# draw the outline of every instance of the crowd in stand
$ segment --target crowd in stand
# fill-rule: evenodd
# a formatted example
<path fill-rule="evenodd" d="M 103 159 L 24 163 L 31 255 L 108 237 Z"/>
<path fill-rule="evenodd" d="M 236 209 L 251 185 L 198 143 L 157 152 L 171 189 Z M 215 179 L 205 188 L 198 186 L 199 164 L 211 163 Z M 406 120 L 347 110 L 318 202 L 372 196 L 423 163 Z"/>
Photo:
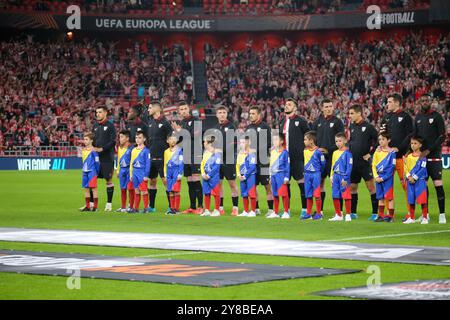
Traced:
<path fill-rule="evenodd" d="M 133 47 L 119 50 L 114 42 L 98 42 L 91 40 L 80 42 L 51 42 L 45 43 L 34 41 L 32 35 L 24 38 L 0 42 L 0 149 L 10 149 L 16 146 L 43 146 L 76 145 L 83 132 L 90 127 L 95 106 L 107 104 L 118 127 L 125 118 L 124 104 L 137 102 L 145 97 L 153 99 L 163 99 L 167 105 L 183 99 L 188 100 L 192 98 L 192 89 L 187 81 L 190 77 L 190 65 L 184 49 L 180 46 L 157 48 L 150 42 L 144 45 L 136 43 Z"/>
<path fill-rule="evenodd" d="M 411 33 L 402 39 L 391 38 L 381 41 L 368 41 L 344 40 L 335 44 L 314 45 L 310 46 L 301 43 L 295 44 L 288 40 L 281 47 L 271 48 L 265 43 L 262 50 L 254 50 L 250 41 L 245 50 L 239 51 L 231 50 L 227 45 L 217 48 L 207 46 L 206 56 L 208 89 L 208 97 L 211 104 L 221 103 L 230 106 L 233 117 L 243 129 L 247 125 L 249 106 L 258 105 L 262 107 L 265 121 L 275 126 L 283 115 L 282 109 L 286 98 L 299 99 L 301 114 L 312 123 L 320 114 L 319 102 L 324 97 L 330 97 L 336 106 L 337 115 L 346 122 L 347 107 L 357 102 L 366 105 L 366 117 L 377 127 L 388 93 L 401 92 L 404 99 L 404 108 L 414 115 L 419 111 L 416 101 L 423 93 L 430 92 L 434 98 L 433 107 L 443 113 L 449 128 L 450 80 L 450 62 L 449 35 L 443 35 L 435 42 L 419 33 Z"/>
<path fill-rule="evenodd" d="M 203 6 L 204 13 L 209 14 L 228 14 L 232 15 L 241 14 L 286 14 L 284 13 L 321 14 L 330 13 L 340 11 L 363 10 L 370 5 L 378 5 L 383 9 L 408 9 L 425 7 L 429 6 L 430 0 L 365 0 L 358 3 L 357 1 L 335 0 L 214 0 L 192 1 L 170 0 L 57 0 L 0 0 L 0 8 L 17 9 L 29 11 L 65 12 L 68 5 L 73 4 L 79 5 L 82 12 L 106 14 L 112 13 L 117 14 L 161 14 L 165 15 L 182 14 L 185 6 Z"/>
<path fill-rule="evenodd" d="M 402 38 L 392 37 L 383 41 L 344 40 L 336 44 L 308 45 L 287 40 L 281 47 L 271 48 L 266 44 L 261 51 L 254 49 L 250 41 L 244 51 L 231 50 L 227 45 L 217 48 L 206 46 L 205 59 L 209 102 L 211 106 L 220 103 L 230 107 L 232 116 L 242 129 L 247 125 L 249 106 L 256 105 L 261 107 L 265 121 L 274 127 L 284 115 L 282 107 L 286 98 L 298 99 L 300 113 L 311 123 L 320 115 L 319 102 L 324 97 L 330 97 L 336 106 L 337 115 L 348 125 L 347 110 L 353 102 L 366 105 L 366 117 L 377 127 L 388 93 L 401 92 L 404 99 L 404 108 L 414 115 L 419 111 L 416 102 L 423 93 L 431 93 L 434 99 L 433 107 L 443 114 L 450 133 L 449 107 L 450 103 L 450 55 L 448 34 L 432 40 L 418 32 Z M 0 42 L 0 151 L 18 146 L 43 146 L 78 145 L 82 132 L 91 127 L 94 107 L 106 103 L 118 128 L 122 127 L 128 106 L 143 99 L 160 99 L 165 106 L 175 105 L 178 100 L 192 100 L 192 77 L 187 54 L 181 46 L 157 48 L 150 42 L 119 49 L 117 43 L 88 40 L 81 42 L 53 42 L 45 43 L 34 41 L 32 36 Z"/>

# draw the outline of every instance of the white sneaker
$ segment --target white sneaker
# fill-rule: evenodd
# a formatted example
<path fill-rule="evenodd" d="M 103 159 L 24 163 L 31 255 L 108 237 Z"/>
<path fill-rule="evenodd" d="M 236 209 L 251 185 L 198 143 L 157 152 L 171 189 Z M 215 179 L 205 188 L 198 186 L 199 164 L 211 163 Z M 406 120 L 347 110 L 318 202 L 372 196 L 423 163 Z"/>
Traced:
<path fill-rule="evenodd" d="M 423 218 L 422 214 L 418 219 L 415 220 L 415 222 L 420 222 L 421 223 L 423 219 Z M 428 215 L 428 220 L 427 218 L 428 222 L 428 223 L 432 221 L 431 220 L 429 213 Z"/>
<path fill-rule="evenodd" d="M 288 212 L 284 212 L 282 216 L 280 217 L 283 219 L 290 219 L 290 216 Z"/>
<path fill-rule="evenodd" d="M 421 224 L 428 224 L 429 222 L 427 218 L 422 218 Z"/>
<path fill-rule="evenodd" d="M 408 219 L 403 222 L 403 224 L 412 224 L 416 222 L 415 220 L 409 217 Z"/>
<path fill-rule="evenodd" d="M 446 218 L 444 213 L 443 213 L 439 215 L 439 224 L 446 224 Z"/>
<path fill-rule="evenodd" d="M 219 217 L 220 215 L 220 214 L 219 210 L 215 209 L 210 215 L 212 217 Z"/>
<path fill-rule="evenodd" d="M 336 214 L 333 218 L 328 219 L 328 221 L 343 221 L 343 217 Z"/>
<path fill-rule="evenodd" d="M 242 213 L 237 216 L 241 217 L 245 217 L 248 216 L 249 213 L 245 211 L 242 212 Z"/>
<path fill-rule="evenodd" d="M 112 203 L 106 203 L 106 205 L 104 211 L 107 212 L 111 212 L 112 210 Z"/>
<path fill-rule="evenodd" d="M 256 212 L 252 211 L 248 213 L 247 216 L 248 217 L 256 217 L 257 213 L 256 215 Z"/>
<path fill-rule="evenodd" d="M 202 216 L 211 216 L 211 212 L 209 210 L 205 209 L 203 213 L 199 215 Z"/>
<path fill-rule="evenodd" d="M 350 214 L 346 214 L 345 217 L 345 222 L 351 222 L 352 220 L 351 215 Z"/>
<path fill-rule="evenodd" d="M 270 219 L 275 218 L 280 218 L 280 216 L 274 212 L 270 213 L 269 216 L 268 214 L 266 218 Z"/>
<path fill-rule="evenodd" d="M 269 209 L 265 216 L 267 217 L 271 215 L 273 213 L 274 213 L 273 209 Z"/>
<path fill-rule="evenodd" d="M 256 209 L 255 212 L 256 215 L 261 215 L 261 213 L 260 209 Z"/>

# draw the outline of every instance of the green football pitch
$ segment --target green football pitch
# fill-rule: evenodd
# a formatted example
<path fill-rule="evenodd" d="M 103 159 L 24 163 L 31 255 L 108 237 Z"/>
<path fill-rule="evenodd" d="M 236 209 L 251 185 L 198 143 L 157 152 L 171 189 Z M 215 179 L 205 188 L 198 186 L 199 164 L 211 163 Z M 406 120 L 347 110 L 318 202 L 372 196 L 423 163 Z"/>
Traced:
<path fill-rule="evenodd" d="M 188 215 L 166 216 L 167 199 L 161 184 L 158 192 L 156 205 L 157 213 L 132 215 L 123 213 L 103 213 L 106 196 L 104 181 L 99 182 L 100 213 L 80 213 L 77 209 L 83 205 L 80 171 L 28 172 L 0 171 L 0 227 L 87 230 L 185 234 L 302 240 L 315 241 L 333 240 L 351 242 L 429 246 L 450 246 L 450 223 L 445 225 L 439 225 L 437 203 L 434 187 L 430 187 L 430 207 L 431 223 L 427 225 L 402 225 L 401 220 L 406 210 L 405 197 L 397 179 L 395 188 L 397 220 L 393 223 L 374 223 L 367 220 L 371 207 L 369 195 L 364 185 L 360 184 L 359 197 L 359 218 L 349 223 L 334 223 L 326 221 L 333 213 L 329 182 L 327 185 L 327 197 L 324 208 L 325 219 L 321 221 L 299 221 L 300 204 L 298 186 L 292 186 L 291 211 L 294 217 L 289 220 L 270 220 L 260 216 L 253 218 L 241 218 L 228 216 L 232 205 L 228 185 L 224 185 L 226 216 L 216 218 Z M 450 267 L 438 266 L 360 261 L 217 253 L 91 246 L 61 245 L 14 242 L 0 242 L 0 249 L 9 249 L 33 251 L 82 253 L 130 257 L 153 257 L 230 262 L 315 267 L 359 269 L 359 273 L 312 278 L 273 281 L 216 288 L 111 280 L 81 278 L 81 290 L 69 290 L 66 286 L 66 277 L 0 273 L 0 299 L 331 299 L 313 294 L 318 291 L 365 285 L 370 274 L 366 273 L 368 266 L 376 264 L 381 269 L 381 282 L 385 283 L 426 279 L 450 278 Z M 187 184 L 182 185 L 182 208 L 188 207 Z M 113 210 L 119 206 L 121 196 L 116 182 Z M 450 172 L 444 172 L 445 189 L 449 198 Z M 260 189 L 260 204 L 263 214 L 267 208 L 263 190 Z M 450 212 L 450 201 L 447 200 L 446 212 Z M 437 233 L 432 231 L 449 231 Z"/>

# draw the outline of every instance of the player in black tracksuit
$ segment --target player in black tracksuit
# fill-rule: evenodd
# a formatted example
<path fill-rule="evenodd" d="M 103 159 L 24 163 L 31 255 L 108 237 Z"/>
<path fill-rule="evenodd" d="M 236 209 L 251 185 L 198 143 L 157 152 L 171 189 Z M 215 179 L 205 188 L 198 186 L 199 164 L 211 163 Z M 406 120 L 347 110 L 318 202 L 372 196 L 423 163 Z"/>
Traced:
<path fill-rule="evenodd" d="M 342 121 L 334 115 L 334 109 L 332 101 L 329 99 L 324 99 L 321 103 L 322 111 L 322 115 L 313 123 L 311 127 L 317 134 L 317 145 L 324 155 L 326 160 L 325 170 L 322 175 L 321 184 L 321 193 L 322 203 L 324 203 L 326 193 L 324 186 L 326 176 L 330 175 L 331 168 L 332 154 L 337 149 L 335 141 L 335 135 L 345 131 L 344 125 Z"/>
<path fill-rule="evenodd" d="M 411 116 L 406 111 L 402 110 L 402 96 L 396 93 L 388 95 L 387 103 L 387 112 L 381 121 L 380 132 L 386 132 L 391 136 L 390 146 L 396 150 L 396 165 L 395 170 L 396 170 L 403 188 L 406 194 L 406 181 L 404 178 L 404 166 L 403 157 L 408 151 L 410 147 L 410 137 L 413 131 L 413 121 Z"/>
<path fill-rule="evenodd" d="M 190 145 L 183 144 L 184 162 L 185 160 L 184 171 L 184 175 L 187 179 L 190 202 L 190 208 L 184 211 L 185 214 L 191 213 L 202 214 L 203 198 L 201 179 L 201 175 L 200 166 L 202 158 L 202 120 L 191 115 L 189 103 L 182 101 L 178 103 L 178 116 L 181 120 L 172 122 L 172 127 L 176 132 L 180 133 L 179 143 L 182 143 L 183 139 L 183 134 L 189 134 Z M 187 130 L 182 133 L 181 129 Z"/>
<path fill-rule="evenodd" d="M 419 103 L 421 104 L 421 113 L 418 114 L 415 119 L 413 134 L 424 139 L 423 148 L 423 156 L 427 156 L 427 169 L 428 175 L 433 181 L 436 191 L 439 209 L 440 211 L 439 223 L 446 223 L 445 214 L 445 194 L 442 181 L 442 144 L 445 140 L 446 131 L 444 119 L 441 114 L 431 109 L 431 98 L 429 95 L 423 95 L 420 99 Z"/>
<path fill-rule="evenodd" d="M 286 115 L 286 118 L 281 120 L 280 126 L 279 128 L 280 132 L 284 134 L 286 141 L 286 148 L 289 154 L 290 162 L 290 169 L 291 177 L 296 180 L 299 186 L 302 204 L 302 215 L 306 215 L 306 203 L 304 183 L 304 156 L 303 152 L 305 147 L 304 144 L 304 136 L 306 132 L 310 131 L 310 127 L 305 119 L 296 114 L 297 110 L 297 102 L 293 99 L 286 99 L 284 111 Z"/>
<path fill-rule="evenodd" d="M 225 178 L 227 180 L 231 190 L 233 208 L 232 215 L 238 215 L 238 191 L 236 183 L 236 162 L 237 148 L 236 127 L 232 122 L 228 120 L 228 109 L 223 106 L 219 106 L 216 110 L 216 115 L 218 122 L 213 129 L 220 131 L 223 141 L 223 163 L 221 166 L 221 171 L 220 175 L 221 181 Z M 221 198 L 220 211 L 223 215 L 223 195 Z M 234 132 L 234 135 L 227 135 L 227 131 Z M 231 157 L 229 162 L 227 161 L 227 157 Z"/>
<path fill-rule="evenodd" d="M 130 142 L 135 145 L 135 137 L 137 132 L 140 131 L 146 132 L 148 127 L 148 123 L 147 125 L 144 115 L 143 117 L 143 106 L 141 105 L 136 105 L 132 107 L 131 107 L 129 112 L 127 116 L 126 131 L 127 129 L 130 133 Z"/>
<path fill-rule="evenodd" d="M 353 165 L 350 179 L 351 183 L 352 203 L 352 213 L 354 218 L 356 219 L 358 198 L 358 185 L 363 177 L 364 179 L 368 190 L 371 195 L 372 209 L 372 215 L 371 220 L 376 218 L 378 211 L 378 201 L 376 198 L 376 193 L 371 165 L 371 155 L 375 152 L 378 138 L 378 134 L 374 126 L 363 119 L 362 114 L 363 110 L 361 105 L 354 105 L 349 108 L 349 115 L 352 122 L 350 128 L 349 150 L 351 151 L 353 158 Z"/>
<path fill-rule="evenodd" d="M 164 178 L 164 152 L 168 147 L 167 138 L 173 131 L 170 123 L 164 116 L 162 107 L 160 103 L 156 101 L 150 103 L 148 110 L 147 131 L 147 136 L 149 140 L 148 144 L 151 158 L 151 165 L 149 177 L 150 178 L 149 195 L 149 212 L 155 212 L 155 202 L 157 191 L 157 177 Z M 164 186 L 166 182 L 163 180 Z"/>
<path fill-rule="evenodd" d="M 269 167 L 270 160 L 271 136 L 271 130 L 268 124 L 262 120 L 261 110 L 258 107 L 254 106 L 249 109 L 249 118 L 250 122 L 245 131 L 248 134 L 252 133 L 256 138 L 255 144 L 252 143 L 251 148 L 256 149 L 257 168 L 256 181 L 256 185 L 260 184 L 264 186 L 266 190 L 268 207 L 268 215 L 273 211 L 273 197 L 271 189 Z M 256 207 L 259 214 L 259 201 L 257 201 L 257 205 Z"/>
<path fill-rule="evenodd" d="M 104 211 L 112 211 L 112 201 L 114 190 L 114 185 L 112 180 L 114 168 L 114 153 L 116 142 L 116 133 L 114 125 L 107 119 L 108 112 L 107 107 L 103 106 L 96 108 L 96 118 L 97 122 L 93 125 L 93 131 L 94 137 L 93 142 L 94 150 L 99 154 L 100 168 L 100 172 L 97 178 L 103 178 L 106 180 L 107 188 L 107 203 Z M 93 200 L 93 196 L 91 196 L 91 203 Z"/>

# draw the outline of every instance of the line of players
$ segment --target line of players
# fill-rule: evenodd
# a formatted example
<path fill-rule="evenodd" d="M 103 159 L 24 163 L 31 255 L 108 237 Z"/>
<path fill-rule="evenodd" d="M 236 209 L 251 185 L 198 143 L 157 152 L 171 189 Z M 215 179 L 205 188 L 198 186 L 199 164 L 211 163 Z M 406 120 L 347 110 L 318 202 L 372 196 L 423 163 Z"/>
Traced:
<path fill-rule="evenodd" d="M 183 128 L 192 132 L 192 139 L 199 136 L 199 132 L 193 132 L 193 123 L 200 120 L 191 117 L 187 103 L 180 103 L 178 112 L 182 123 L 170 123 L 162 117 L 160 103 L 152 103 L 147 111 L 152 121 L 147 122 L 151 139 L 149 156 L 150 206 L 146 206 L 147 192 L 145 185 L 147 174 L 143 173 L 142 183 L 133 186 L 143 190 L 145 212 L 153 212 L 156 193 L 156 178 L 159 173 L 167 189 L 170 208 L 167 213 L 176 213 L 179 209 L 179 183 L 184 169 L 188 182 L 191 207 L 183 213 L 193 213 L 216 216 L 223 214 L 222 179 L 226 179 L 231 187 L 233 206 L 232 215 L 238 215 L 238 197 L 235 180 L 237 171 L 244 203 L 244 211 L 240 216 L 255 216 L 259 210 L 255 187 L 259 183 L 266 186 L 269 211 L 267 217 L 289 218 L 290 181 L 292 177 L 298 182 L 302 201 L 301 219 L 322 219 L 322 204 L 325 198 L 323 187 L 325 177 L 330 174 L 333 187 L 333 200 L 336 215 L 330 221 L 342 220 L 340 197 L 345 199 L 346 221 L 357 218 L 356 209 L 358 199 L 357 186 L 363 177 L 371 196 L 373 209 L 371 219 L 378 222 L 392 220 L 394 214 L 392 196 L 394 170 L 398 172 L 403 188 L 408 190 L 409 213 L 404 219 L 406 223 L 414 222 L 414 197 L 411 190 L 415 190 L 419 203 L 423 204 L 423 223 L 428 223 L 427 208 L 423 198 L 427 194 L 426 186 L 427 172 L 431 176 L 436 188 L 440 212 L 439 221 L 445 224 L 445 196 L 442 185 L 442 165 L 440 161 L 440 148 L 445 130 L 442 117 L 436 112 L 430 110 L 431 101 L 428 95 L 421 98 L 422 113 L 416 117 L 414 127 L 411 117 L 401 109 L 401 96 L 394 94 L 388 97 L 387 114 L 383 120 L 379 137 L 374 127 L 364 120 L 362 106 L 356 105 L 349 108 L 350 126 L 349 150 L 344 150 L 346 137 L 342 121 L 335 117 L 332 102 L 326 99 L 322 101 L 322 116 L 310 127 L 304 119 L 296 114 L 297 104 L 295 100 L 287 100 L 285 107 L 286 118 L 280 124 L 281 135 L 275 137 L 269 165 L 265 167 L 258 158 L 259 152 L 250 152 L 249 141 L 240 141 L 241 152 L 237 158 L 236 165 L 216 163 L 235 147 L 234 141 L 225 141 L 226 148 L 217 148 L 212 140 L 206 139 L 202 165 L 182 165 L 182 150 L 178 149 L 176 136 L 172 135 L 166 142 L 170 148 L 161 151 L 163 135 Z M 260 110 L 254 106 L 250 111 L 250 125 L 247 130 L 256 130 L 258 139 L 262 128 L 270 132 L 270 128 L 261 121 Z M 215 128 L 225 134 L 228 129 L 236 129 L 227 118 L 227 108 L 219 107 L 216 111 L 218 122 Z M 140 130 L 146 132 L 146 127 L 137 128 L 130 125 L 130 133 L 122 132 L 118 159 L 124 158 L 121 148 L 128 149 L 122 141 Z M 134 109 L 135 116 L 128 117 L 136 124 L 145 123 Z M 122 179 L 122 212 L 125 208 L 126 188 Z M 285 211 L 282 215 L 278 215 L 279 195 L 283 200 Z M 215 211 L 209 211 L 211 194 L 215 197 Z M 345 160 L 355 161 L 349 164 L 345 176 L 342 167 Z M 311 215 L 312 198 L 316 198 L 316 214 Z M 201 192 L 205 195 L 206 211 L 202 207 Z M 410 145 L 413 152 L 408 154 L 405 164 L 403 159 Z M 159 150 L 154 157 L 151 149 L 156 145 Z M 416 173 L 416 162 L 424 168 Z M 388 215 L 384 215 L 385 206 L 389 206 Z M 414 150 L 413 146 L 419 145 L 420 150 Z M 136 207 L 133 200 L 129 207 Z M 134 199 L 131 190 L 129 198 Z M 203 177 L 203 187 L 199 178 Z M 196 209 L 196 199 L 200 205 Z M 335 153 L 340 155 L 333 160 Z"/>

